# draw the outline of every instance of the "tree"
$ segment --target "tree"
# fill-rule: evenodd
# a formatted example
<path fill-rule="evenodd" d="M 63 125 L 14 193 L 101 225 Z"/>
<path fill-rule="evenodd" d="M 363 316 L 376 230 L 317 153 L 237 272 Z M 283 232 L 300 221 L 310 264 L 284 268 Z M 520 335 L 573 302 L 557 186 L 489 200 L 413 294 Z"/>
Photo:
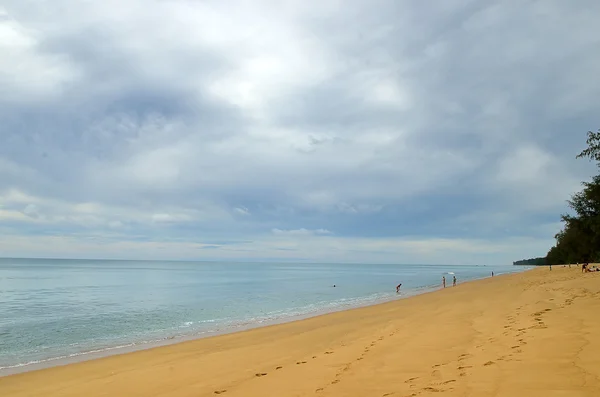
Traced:
<path fill-rule="evenodd" d="M 600 129 L 596 132 L 588 131 L 587 135 L 588 137 L 586 142 L 588 147 L 581 152 L 576 158 L 580 158 L 587 157 L 591 160 L 593 160 L 600 163 Z"/>
<path fill-rule="evenodd" d="M 576 215 L 562 215 L 561 219 L 565 225 L 562 231 L 555 236 L 556 242 L 555 246 L 550 249 L 546 257 L 548 264 L 572 263 L 579 262 L 600 261 L 600 175 L 596 175 L 591 182 L 583 182 L 583 190 L 574 194 L 568 202 L 569 207 L 574 211 Z M 597 162 L 600 168 L 600 129 L 596 132 L 588 131 L 587 147 L 576 158 L 586 157 Z"/>

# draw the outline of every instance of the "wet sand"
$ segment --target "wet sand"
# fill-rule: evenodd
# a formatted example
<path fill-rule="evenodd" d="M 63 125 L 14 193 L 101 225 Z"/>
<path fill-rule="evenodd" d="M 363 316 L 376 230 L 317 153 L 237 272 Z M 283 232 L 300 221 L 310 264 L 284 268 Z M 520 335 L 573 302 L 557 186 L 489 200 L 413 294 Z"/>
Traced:
<path fill-rule="evenodd" d="M 600 396 L 600 272 L 583 274 L 579 268 L 538 268 L 528 272 L 485 279 L 418 296 L 370 307 L 329 314 L 309 319 L 99 359 L 0 378 L 0 396 L 167 396 L 171 397 L 204 396 L 398 396 Z"/>

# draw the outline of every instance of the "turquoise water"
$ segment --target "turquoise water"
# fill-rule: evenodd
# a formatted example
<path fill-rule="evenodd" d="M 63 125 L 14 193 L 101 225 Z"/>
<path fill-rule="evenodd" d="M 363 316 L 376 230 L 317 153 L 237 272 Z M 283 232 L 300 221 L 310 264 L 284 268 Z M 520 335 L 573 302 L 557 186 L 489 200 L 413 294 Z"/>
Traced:
<path fill-rule="evenodd" d="M 459 282 L 489 276 L 492 270 L 498 274 L 525 270 L 520 267 L 451 266 L 346 264 L 221 263 L 200 262 L 116 261 L 18 259 L 0 259 L 0 370 L 67 357 L 84 357 L 86 353 L 140 345 L 179 337 L 197 337 L 310 315 L 396 299 L 395 286 L 402 282 L 402 297 L 439 287 L 444 272 L 455 272 Z"/>

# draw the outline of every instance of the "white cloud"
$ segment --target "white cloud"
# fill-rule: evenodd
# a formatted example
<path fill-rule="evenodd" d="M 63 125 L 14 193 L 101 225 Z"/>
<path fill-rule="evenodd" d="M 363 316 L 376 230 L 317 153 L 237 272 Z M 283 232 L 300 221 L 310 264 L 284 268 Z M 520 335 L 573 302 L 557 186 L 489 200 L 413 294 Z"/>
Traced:
<path fill-rule="evenodd" d="M 560 159 L 534 145 L 528 144 L 522 144 L 499 161 L 495 176 L 490 179 L 490 189 L 502 195 L 507 196 L 517 210 L 533 211 L 556 210 L 563 208 L 570 194 L 578 190 L 581 182 L 565 169 Z"/>
<path fill-rule="evenodd" d="M 239 214 L 240 215 L 246 216 L 251 215 L 250 211 L 245 207 L 237 207 L 235 208 L 234 209 L 235 213 Z"/>
<path fill-rule="evenodd" d="M 501 160 L 499 165 L 498 180 L 513 183 L 522 187 L 532 183 L 535 183 L 541 179 L 544 179 L 553 160 L 550 155 L 539 148 L 532 145 L 516 147 L 514 152 L 508 154 L 508 156 Z"/>
<path fill-rule="evenodd" d="M 416 239 L 412 238 L 390 239 L 341 238 L 302 233 L 303 238 L 298 240 L 298 233 L 285 233 L 279 237 L 286 237 L 290 239 L 271 241 L 263 238 L 253 242 L 234 245 L 217 245 L 219 250 L 203 250 L 204 247 L 215 247 L 211 244 L 197 242 L 122 241 L 122 235 L 89 236 L 81 234 L 74 236 L 9 236 L 0 240 L 0 250 L 8 255 L 24 256 L 80 257 L 84 255 L 96 258 L 110 258 L 112 253 L 118 252 L 120 258 L 133 259 L 169 259 L 176 257 L 183 259 L 236 259 L 243 252 L 245 259 L 277 258 L 281 260 L 366 262 L 375 261 L 382 263 L 426 263 L 459 265 L 469 264 L 510 265 L 516 254 L 520 257 L 530 257 L 544 253 L 551 239 L 513 238 L 494 241 L 459 239 Z"/>
<path fill-rule="evenodd" d="M 417 1 L 381 1 L 375 7 L 359 1 L 318 3 L 253 1 L 225 2 L 110 0 L 101 3 L 58 0 L 30 6 L 19 0 L 6 0 L 0 10 L 0 52 L 7 55 L 0 60 L 0 120 L 0 217 L 6 225 L 6 236 L 18 238 L 37 233 L 80 231 L 97 236 L 118 232 L 122 243 L 110 245 L 115 255 L 145 237 L 157 242 L 176 237 L 191 257 L 200 247 L 188 242 L 203 238 L 219 241 L 254 241 L 248 246 L 212 244 L 226 257 L 290 255 L 356 261 L 351 251 L 358 247 L 361 260 L 402 257 L 443 261 L 444 251 L 474 258 L 487 255 L 502 258 L 502 248 L 517 256 L 526 251 L 523 240 L 508 240 L 508 235 L 538 239 L 544 227 L 563 211 L 565 199 L 591 171 L 573 160 L 597 116 L 600 82 L 594 77 L 600 61 L 596 33 L 600 5 L 590 0 L 576 6 L 556 0 L 530 3 L 449 1 L 433 9 Z M 87 241 L 73 241 L 82 251 L 96 249 Z"/>
<path fill-rule="evenodd" d="M 35 218 L 39 217 L 38 209 L 36 205 L 32 204 L 28 204 L 23 210 L 23 213 L 28 216 L 34 218 Z"/>
<path fill-rule="evenodd" d="M 0 8 L 0 51 L 3 55 L 0 59 L 0 89 L 3 93 L 0 102 L 44 99 L 59 92 L 61 86 L 77 79 L 77 70 L 70 65 L 63 57 L 56 55 L 43 54 L 38 48 L 39 40 L 34 29 L 28 29 L 11 17 L 7 11 Z"/>
<path fill-rule="evenodd" d="M 196 221 L 219 220 L 225 223 L 230 217 L 225 210 L 214 209 L 209 207 L 203 211 L 196 209 L 157 207 L 137 208 L 113 206 L 95 202 L 82 202 L 78 203 L 49 199 L 30 195 L 14 189 L 0 196 L 0 206 L 3 210 L 3 217 L 14 221 L 43 223 L 48 225 L 55 224 L 61 224 L 65 226 L 72 226 L 121 228 L 128 224 L 135 224 L 139 227 L 147 227 L 152 225 L 171 224 L 181 224 Z M 154 212 L 157 210 L 166 210 L 166 212 Z"/>
<path fill-rule="evenodd" d="M 325 229 L 308 230 L 304 228 L 288 230 L 283 230 L 275 228 L 271 232 L 276 235 L 295 236 L 307 236 L 324 235 L 328 235 L 333 233 Z"/>

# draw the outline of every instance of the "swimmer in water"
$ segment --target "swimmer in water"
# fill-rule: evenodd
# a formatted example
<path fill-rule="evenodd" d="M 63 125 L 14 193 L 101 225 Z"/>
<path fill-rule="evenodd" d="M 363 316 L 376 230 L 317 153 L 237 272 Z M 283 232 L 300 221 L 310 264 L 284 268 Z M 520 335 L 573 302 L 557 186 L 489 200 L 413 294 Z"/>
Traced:
<path fill-rule="evenodd" d="M 396 288 L 396 292 L 399 293 L 400 289 L 400 288 L 402 284 L 400 284 L 402 283 L 398 284 Z"/>

